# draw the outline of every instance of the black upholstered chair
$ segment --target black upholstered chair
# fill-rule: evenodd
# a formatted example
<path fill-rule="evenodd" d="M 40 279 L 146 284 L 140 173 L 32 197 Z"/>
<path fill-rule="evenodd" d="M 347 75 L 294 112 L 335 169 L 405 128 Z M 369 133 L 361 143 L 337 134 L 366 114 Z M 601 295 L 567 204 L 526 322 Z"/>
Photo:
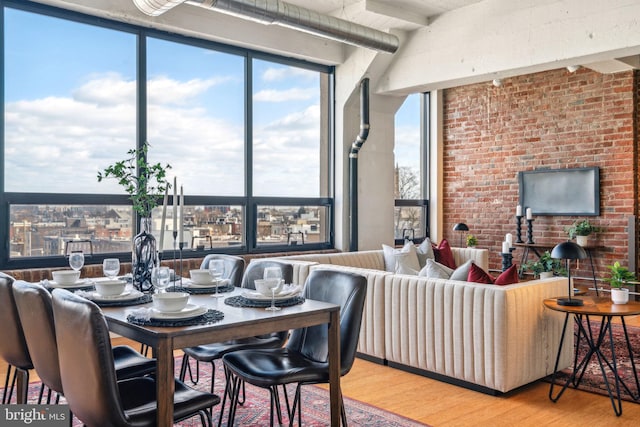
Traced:
<path fill-rule="evenodd" d="M 255 348 L 277 348 L 283 345 L 288 335 L 288 331 L 283 331 L 275 333 L 259 336 L 197 346 L 183 349 L 184 353 L 179 379 L 184 380 L 187 371 L 189 371 L 192 383 L 197 383 L 199 379 L 199 362 L 207 362 L 211 363 L 212 372 L 211 385 L 211 391 L 213 394 L 214 386 L 215 360 L 221 359 L 224 354 L 233 351 Z M 263 278 L 264 269 L 268 267 L 276 267 L 280 268 L 282 272 L 282 276 L 286 283 L 291 283 L 293 276 L 293 267 L 289 264 L 283 262 L 267 260 L 259 260 L 250 263 L 242 276 L 242 280 L 235 281 L 236 286 L 241 285 L 245 288 L 255 289 L 254 280 Z M 191 373 L 191 367 L 189 363 L 189 358 L 196 360 L 196 374 L 195 379 Z M 208 262 L 208 257 L 204 260 Z M 229 271 L 227 267 L 224 271 Z"/>
<path fill-rule="evenodd" d="M 21 325 L 12 290 L 14 279 L 6 274 L 0 273 L 0 355 L 7 363 L 7 369 L 2 400 L 2 404 L 9 404 L 19 375 L 22 377 L 23 390 L 17 390 L 17 402 L 26 403 L 30 370 L 34 368 L 25 339 L 23 330 Z"/>
<path fill-rule="evenodd" d="M 43 383 L 51 390 L 59 394 L 64 394 L 61 381 L 57 346 L 55 332 L 51 294 L 41 285 L 16 280 L 13 285 L 13 293 L 27 345 L 35 370 Z M 121 345 L 112 348 L 116 375 L 118 380 L 150 374 L 155 372 L 156 366 L 155 359 L 146 358 L 129 346 Z M 51 393 L 49 391 L 46 403 L 50 403 Z M 42 393 L 39 398 L 39 404 L 42 399 Z"/>
<path fill-rule="evenodd" d="M 202 269 L 209 269 L 209 262 L 214 259 L 218 259 L 223 260 L 225 267 L 225 277 L 222 279 L 228 279 L 230 283 L 237 287 L 241 286 L 241 283 L 245 267 L 245 262 L 243 258 L 231 255 L 219 254 L 208 254 L 203 260 L 200 267 Z"/>
<path fill-rule="evenodd" d="M 299 425 L 302 425 L 300 401 L 301 386 L 305 384 L 329 383 L 328 346 L 328 325 L 319 325 L 301 329 L 293 330 L 285 347 L 277 349 L 242 350 L 226 354 L 222 359 L 228 376 L 227 391 L 224 396 L 223 406 L 228 393 L 232 396 L 229 417 L 232 421 L 235 415 L 241 381 L 263 388 L 269 388 L 271 395 L 271 426 L 274 421 L 274 404 L 278 404 L 278 385 L 297 383 L 292 409 L 287 406 L 291 426 L 297 410 Z M 352 273 L 328 270 L 313 270 L 309 276 L 305 285 L 305 298 L 323 301 L 340 305 L 340 359 L 342 376 L 349 372 L 355 359 L 366 292 L 366 277 Z M 343 405 L 341 417 L 343 425 L 348 425 Z"/>
<path fill-rule="evenodd" d="M 138 377 L 117 381 L 110 339 L 106 321 L 99 307 L 94 303 L 63 289 L 54 289 L 53 294 L 53 310 L 62 384 L 66 399 L 72 412 L 88 427 L 149 426 L 157 425 L 156 382 L 153 376 Z M 195 390 L 176 379 L 174 401 L 174 420 L 177 421 L 199 415 L 203 424 L 211 427 L 211 418 L 208 409 L 219 403 L 219 398 L 212 394 Z"/>

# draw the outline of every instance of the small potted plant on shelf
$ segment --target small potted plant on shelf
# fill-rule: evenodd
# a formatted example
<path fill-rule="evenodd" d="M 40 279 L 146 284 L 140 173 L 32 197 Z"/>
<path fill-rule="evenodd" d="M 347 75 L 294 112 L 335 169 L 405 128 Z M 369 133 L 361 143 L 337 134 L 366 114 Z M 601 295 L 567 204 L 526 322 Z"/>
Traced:
<path fill-rule="evenodd" d="M 629 289 L 623 287 L 626 283 L 635 279 L 635 274 L 631 272 L 625 267 L 624 267 L 617 261 L 612 265 L 607 266 L 610 272 L 610 276 L 602 280 L 610 284 L 611 290 L 611 299 L 614 304 L 627 304 L 629 297 Z"/>
<path fill-rule="evenodd" d="M 588 243 L 588 236 L 594 233 L 601 231 L 601 228 L 596 226 L 592 225 L 588 219 L 582 220 L 576 220 L 570 227 L 566 228 L 568 234 L 570 239 L 576 239 L 576 243 L 582 246 L 586 246 Z"/>
<path fill-rule="evenodd" d="M 533 271 L 534 277 L 543 279 L 552 277 L 555 273 L 562 274 L 562 269 L 561 260 L 552 258 L 549 251 L 545 251 L 539 258 L 538 260 L 533 261 L 529 261 L 523 265 L 523 269 Z"/>
<path fill-rule="evenodd" d="M 466 237 L 466 243 L 467 247 L 474 247 L 476 246 L 478 242 L 476 237 L 474 235 L 470 234 Z"/>

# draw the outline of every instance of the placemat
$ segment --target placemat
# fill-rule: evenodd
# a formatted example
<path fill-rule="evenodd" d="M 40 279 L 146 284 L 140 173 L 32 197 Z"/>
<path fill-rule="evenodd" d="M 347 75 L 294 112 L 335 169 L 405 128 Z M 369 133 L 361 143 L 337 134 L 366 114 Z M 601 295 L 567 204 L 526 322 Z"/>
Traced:
<path fill-rule="evenodd" d="M 225 304 L 236 307 L 265 308 L 271 306 L 271 300 L 253 300 L 240 295 L 227 298 L 224 300 Z M 304 303 L 306 298 L 299 296 L 294 296 L 288 299 L 276 300 L 275 302 L 275 306 L 282 307 L 286 307 Z"/>
<path fill-rule="evenodd" d="M 136 317 L 132 314 L 127 315 L 127 321 L 130 323 L 141 326 L 177 327 L 182 326 L 188 326 L 206 324 L 214 323 L 223 319 L 224 315 L 221 311 L 210 309 L 205 313 L 196 317 L 188 319 L 151 319 L 147 320 Z"/>
<path fill-rule="evenodd" d="M 215 293 L 215 288 L 209 288 L 187 287 L 175 286 L 175 292 L 186 292 L 190 294 L 211 294 Z M 223 286 L 218 287 L 218 293 L 225 293 L 233 291 L 236 287 L 231 284 L 228 284 Z M 174 287 L 170 285 L 169 289 L 174 292 Z"/>
<path fill-rule="evenodd" d="M 145 294 L 135 299 L 129 300 L 115 300 L 111 301 L 105 300 L 91 300 L 99 306 L 102 307 L 130 306 L 143 304 L 148 303 L 152 301 L 152 296 L 149 294 Z"/>

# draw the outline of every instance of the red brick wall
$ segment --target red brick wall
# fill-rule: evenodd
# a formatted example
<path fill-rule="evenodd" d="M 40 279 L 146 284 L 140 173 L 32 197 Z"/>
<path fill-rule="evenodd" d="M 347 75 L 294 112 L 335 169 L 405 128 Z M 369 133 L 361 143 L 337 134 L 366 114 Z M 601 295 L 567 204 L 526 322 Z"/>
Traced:
<path fill-rule="evenodd" d="M 599 166 L 601 182 L 601 216 L 590 218 L 591 222 L 605 229 L 596 235 L 598 243 L 606 248 L 594 253 L 597 271 L 604 272 L 605 266 L 618 260 L 627 265 L 627 225 L 629 216 L 637 214 L 638 197 L 637 150 L 637 77 L 633 71 L 606 75 L 583 68 L 572 74 L 563 69 L 504 79 L 501 88 L 485 83 L 449 89 L 444 93 L 444 236 L 457 245 L 459 236 L 451 229 L 456 222 L 465 222 L 479 241 L 479 246 L 490 249 L 490 267 L 499 269 L 501 244 L 506 233 L 516 233 L 515 213 L 518 202 L 518 172 L 543 168 L 571 168 Z M 561 242 L 567 238 L 564 228 L 580 217 L 550 216 L 536 216 L 534 223 L 534 242 Z M 579 275 L 588 275 L 587 262 L 581 262 Z M 522 252 L 519 248 L 513 255 L 519 265 Z M 523 240 L 526 240 L 526 226 L 523 221 Z"/>

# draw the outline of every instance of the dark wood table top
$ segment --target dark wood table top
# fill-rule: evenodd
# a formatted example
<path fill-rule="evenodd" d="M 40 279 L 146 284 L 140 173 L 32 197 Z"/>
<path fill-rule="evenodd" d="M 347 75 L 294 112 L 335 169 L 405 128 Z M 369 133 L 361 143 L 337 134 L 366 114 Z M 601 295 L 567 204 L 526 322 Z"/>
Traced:
<path fill-rule="evenodd" d="M 630 301 L 625 304 L 613 304 L 610 297 L 601 297 L 579 296 L 575 299 L 580 299 L 584 301 L 584 306 L 565 306 L 557 304 L 557 298 L 550 298 L 543 301 L 545 307 L 556 311 L 568 313 L 587 315 L 610 316 L 627 316 L 640 314 L 640 302 Z"/>

